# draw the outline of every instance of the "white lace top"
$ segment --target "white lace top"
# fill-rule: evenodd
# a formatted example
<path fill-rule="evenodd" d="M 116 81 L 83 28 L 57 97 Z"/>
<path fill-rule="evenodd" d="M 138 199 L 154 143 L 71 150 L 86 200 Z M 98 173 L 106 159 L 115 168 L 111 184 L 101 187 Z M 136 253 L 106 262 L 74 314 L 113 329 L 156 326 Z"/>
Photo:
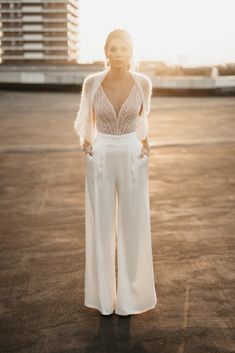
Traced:
<path fill-rule="evenodd" d="M 136 130 L 136 124 L 140 110 L 143 100 L 140 90 L 137 84 L 135 82 L 128 96 L 121 106 L 115 106 L 111 103 L 103 89 L 101 84 L 99 87 L 95 95 L 93 104 L 96 117 L 96 126 L 97 130 L 103 133 L 116 135 L 129 133 Z"/>
<path fill-rule="evenodd" d="M 80 96 L 80 102 L 74 123 L 74 129 L 79 136 L 81 148 L 83 148 L 86 139 L 91 145 L 94 143 L 97 131 L 96 123 L 94 118 L 95 112 L 93 111 L 94 107 L 94 98 L 99 88 L 110 69 L 105 69 L 105 70 L 89 74 L 84 79 Z M 128 107 L 130 102 L 130 111 L 134 109 L 136 114 L 139 108 L 134 104 L 132 104 L 133 101 L 138 89 L 141 93 L 142 99 L 142 108 L 138 115 L 140 115 L 136 119 L 136 133 L 141 141 L 148 137 L 148 115 L 150 111 L 152 88 L 152 81 L 148 76 L 142 73 L 131 70 L 129 71 L 138 88 L 134 88 L 130 96 L 120 109 L 118 118 L 116 113 L 114 116 L 114 106 L 112 109 L 110 104 L 108 109 L 109 113 L 108 116 L 109 122 L 112 117 L 114 119 L 109 125 L 106 120 L 106 129 L 111 129 L 112 131 L 116 125 L 116 132 L 119 131 L 119 127 L 124 125 L 120 120 L 129 121 L 129 119 L 124 120 L 124 111 L 128 111 Z M 101 129 L 101 122 L 107 114 L 107 111 L 103 117 L 100 110 L 99 116 L 103 118 L 100 120 L 99 128 Z M 100 106 L 104 113 L 106 111 L 102 108 L 103 104 L 98 104 L 96 107 Z M 97 97 L 101 97 L 101 92 L 99 92 Z M 131 131 L 134 129 L 129 127 Z M 126 130 L 128 132 L 128 125 Z M 104 103 L 104 97 L 102 99 Z M 107 106 L 107 100 L 106 102 L 106 108 Z"/>

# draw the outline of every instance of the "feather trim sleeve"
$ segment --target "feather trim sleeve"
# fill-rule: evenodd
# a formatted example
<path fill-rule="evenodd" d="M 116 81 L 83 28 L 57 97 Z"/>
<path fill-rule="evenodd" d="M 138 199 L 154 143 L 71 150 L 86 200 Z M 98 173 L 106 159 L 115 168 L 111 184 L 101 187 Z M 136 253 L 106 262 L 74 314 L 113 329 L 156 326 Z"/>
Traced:
<path fill-rule="evenodd" d="M 146 116 L 150 113 L 151 105 L 152 88 L 152 83 L 151 79 L 146 76 L 145 88 L 146 96 L 146 110 L 145 112 Z"/>
<path fill-rule="evenodd" d="M 148 115 L 150 112 L 151 106 L 152 86 L 152 82 L 150 78 L 148 76 L 144 75 L 144 79 L 142 81 L 142 87 L 144 95 L 144 105 L 143 103 L 144 108 L 137 122 L 136 130 L 140 140 L 144 140 L 149 137 L 148 120 Z"/>
<path fill-rule="evenodd" d="M 80 95 L 80 103 L 79 108 L 77 112 L 75 121 L 74 122 L 74 128 L 80 139 L 80 145 L 83 146 L 84 142 L 85 139 L 92 143 L 93 139 L 94 130 L 93 127 L 92 114 L 90 102 L 91 84 L 89 77 L 86 77 L 83 83 L 82 88 Z"/>

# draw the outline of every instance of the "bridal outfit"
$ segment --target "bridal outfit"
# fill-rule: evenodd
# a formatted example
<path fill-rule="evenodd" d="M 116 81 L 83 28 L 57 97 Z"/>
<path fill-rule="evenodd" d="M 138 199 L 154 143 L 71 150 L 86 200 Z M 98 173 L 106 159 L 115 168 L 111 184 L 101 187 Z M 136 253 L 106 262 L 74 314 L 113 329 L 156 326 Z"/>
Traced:
<path fill-rule="evenodd" d="M 152 90 L 151 80 L 147 76 L 138 72 L 130 71 L 133 79 L 133 85 L 128 95 L 121 106 L 114 106 L 109 99 L 101 83 L 110 69 L 88 75 L 84 81 L 81 94 L 80 106 L 73 126 L 80 137 L 81 146 L 86 138 L 91 144 L 93 149 L 93 155 L 87 154 L 85 158 L 85 237 L 86 241 L 85 268 L 85 290 L 84 305 L 99 310 L 102 315 L 109 315 L 113 313 L 124 315 L 137 314 L 155 308 L 157 300 L 154 275 L 151 234 L 149 187 L 148 174 L 148 156 L 141 157 L 142 142 L 148 135 L 148 126 L 147 115 L 150 109 L 150 101 Z M 116 251 L 117 253 L 117 280 L 116 277 Z"/>

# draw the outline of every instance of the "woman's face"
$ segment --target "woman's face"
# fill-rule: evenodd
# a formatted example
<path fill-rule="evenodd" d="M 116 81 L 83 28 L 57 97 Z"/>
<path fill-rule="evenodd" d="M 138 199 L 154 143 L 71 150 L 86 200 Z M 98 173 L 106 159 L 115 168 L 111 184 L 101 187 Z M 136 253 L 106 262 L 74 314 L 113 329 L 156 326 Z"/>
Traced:
<path fill-rule="evenodd" d="M 125 67 L 129 64 L 132 54 L 130 46 L 123 40 L 117 37 L 114 37 L 109 43 L 106 55 L 109 60 L 110 66 L 115 67 L 121 67 L 125 66 Z"/>

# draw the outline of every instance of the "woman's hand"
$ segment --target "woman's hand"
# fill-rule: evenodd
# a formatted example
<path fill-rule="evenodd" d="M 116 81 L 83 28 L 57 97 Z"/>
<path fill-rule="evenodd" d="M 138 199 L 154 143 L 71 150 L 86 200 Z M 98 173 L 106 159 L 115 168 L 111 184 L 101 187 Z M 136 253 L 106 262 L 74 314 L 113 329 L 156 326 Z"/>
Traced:
<path fill-rule="evenodd" d="M 94 152 L 92 151 L 93 149 L 92 145 L 89 143 L 85 142 L 83 146 L 83 150 L 85 153 L 85 157 L 88 153 L 90 156 L 94 156 L 93 155 Z"/>
<path fill-rule="evenodd" d="M 149 156 L 150 152 L 150 147 L 148 141 L 144 141 L 144 143 L 142 140 L 142 148 L 140 157 L 143 158 L 146 156 L 147 157 Z"/>

